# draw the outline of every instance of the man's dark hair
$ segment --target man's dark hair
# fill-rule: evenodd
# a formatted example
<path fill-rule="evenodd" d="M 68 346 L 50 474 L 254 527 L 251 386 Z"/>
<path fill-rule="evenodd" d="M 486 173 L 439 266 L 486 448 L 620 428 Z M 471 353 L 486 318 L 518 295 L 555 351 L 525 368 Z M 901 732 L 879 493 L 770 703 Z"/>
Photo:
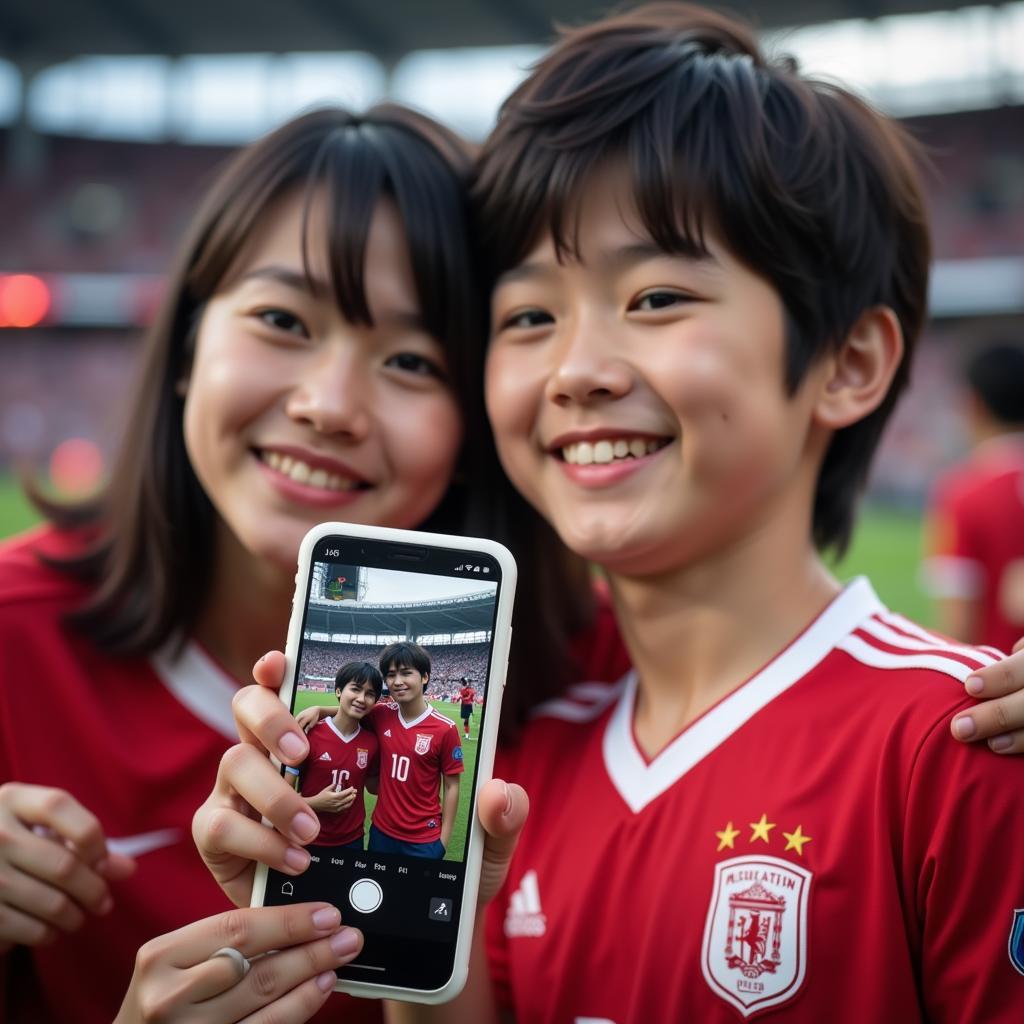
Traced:
<path fill-rule="evenodd" d="M 965 373 L 971 390 L 993 418 L 1011 428 L 1024 428 L 1024 347 L 1003 343 L 999 343 L 987 347 L 973 355 L 966 364 Z"/>
<path fill-rule="evenodd" d="M 695 5 L 656 3 L 567 32 L 504 104 L 496 128 L 480 153 L 474 195 L 489 284 L 519 263 L 548 231 L 560 258 L 577 258 L 580 202 L 587 180 L 610 160 L 622 160 L 628 168 L 640 216 L 652 240 L 668 253 L 707 256 L 706 236 L 713 232 L 739 260 L 776 288 L 784 308 L 787 329 L 784 386 L 792 396 L 816 359 L 839 349 L 863 312 L 878 305 L 893 308 L 902 329 L 906 350 L 887 397 L 871 415 L 834 434 L 820 473 L 814 507 L 813 538 L 819 548 L 846 549 L 852 529 L 856 502 L 883 427 L 908 379 L 911 354 L 925 318 L 930 238 L 916 164 L 920 151 L 902 128 L 839 86 L 802 77 L 792 59 L 768 60 L 745 24 Z"/>
<path fill-rule="evenodd" d="M 369 682 L 374 690 L 375 698 L 379 699 L 383 690 L 383 680 L 381 672 L 369 662 L 363 661 L 355 661 L 344 664 L 338 669 L 335 679 L 335 687 L 336 691 L 343 689 L 350 682 L 356 682 L 361 686 Z"/>
<path fill-rule="evenodd" d="M 385 676 L 390 669 L 412 668 L 422 676 L 429 676 L 431 669 L 431 660 L 426 650 L 417 644 L 410 641 L 400 641 L 391 644 L 384 649 L 379 658 L 380 671 Z"/>

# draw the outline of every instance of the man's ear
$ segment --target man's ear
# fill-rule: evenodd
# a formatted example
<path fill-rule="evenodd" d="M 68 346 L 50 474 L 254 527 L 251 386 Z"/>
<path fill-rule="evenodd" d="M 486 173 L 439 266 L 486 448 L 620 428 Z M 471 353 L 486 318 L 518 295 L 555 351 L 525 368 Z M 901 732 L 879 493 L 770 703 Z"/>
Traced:
<path fill-rule="evenodd" d="M 817 423 L 831 430 L 842 429 L 865 418 L 881 405 L 903 358 L 904 346 L 901 327 L 893 310 L 885 306 L 877 306 L 865 311 L 853 326 L 839 351 L 827 360 L 828 366 L 814 409 L 814 418 Z"/>

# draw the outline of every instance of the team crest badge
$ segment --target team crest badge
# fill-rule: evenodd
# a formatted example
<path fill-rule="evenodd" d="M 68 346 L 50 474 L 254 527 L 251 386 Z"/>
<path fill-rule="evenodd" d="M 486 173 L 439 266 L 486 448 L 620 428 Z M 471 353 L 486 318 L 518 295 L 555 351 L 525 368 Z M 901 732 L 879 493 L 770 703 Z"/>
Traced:
<path fill-rule="evenodd" d="M 1008 944 L 1009 957 L 1012 965 L 1018 972 L 1024 975 L 1024 908 L 1015 909 Z"/>
<path fill-rule="evenodd" d="M 811 872 L 796 864 L 770 856 L 741 856 L 717 864 L 702 944 L 702 971 L 711 989 L 747 1017 L 788 1001 L 798 992 L 806 975 L 807 919 Z"/>
<path fill-rule="evenodd" d="M 415 753 L 421 755 L 428 753 L 431 742 L 431 734 L 416 734 Z"/>
<path fill-rule="evenodd" d="M 356 760 L 357 768 L 364 769 L 368 766 L 368 749 L 357 748 L 357 756 Z"/>

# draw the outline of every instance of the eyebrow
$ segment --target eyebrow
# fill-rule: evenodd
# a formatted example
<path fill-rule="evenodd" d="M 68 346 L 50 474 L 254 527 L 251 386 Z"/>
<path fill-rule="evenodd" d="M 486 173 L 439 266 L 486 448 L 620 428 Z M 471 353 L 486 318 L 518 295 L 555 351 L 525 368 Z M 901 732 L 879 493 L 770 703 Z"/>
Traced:
<path fill-rule="evenodd" d="M 275 264 L 258 267 L 247 272 L 241 276 L 240 282 L 256 279 L 271 280 L 291 288 L 308 293 L 315 296 L 325 293 L 329 294 L 331 290 L 327 282 L 309 277 L 304 273 L 282 265 Z"/>
<path fill-rule="evenodd" d="M 309 277 L 304 273 L 283 265 L 272 264 L 255 268 L 242 275 L 239 279 L 239 284 L 251 280 L 270 280 L 304 293 L 317 300 L 333 294 L 332 286 L 322 279 Z M 413 310 L 406 311 L 396 310 L 374 318 L 376 322 L 382 322 L 417 330 L 426 330 L 422 314 Z"/>
<path fill-rule="evenodd" d="M 697 265 L 716 269 L 720 267 L 719 261 L 708 251 L 695 249 L 683 252 L 668 251 L 650 242 L 640 242 L 615 248 L 602 254 L 593 262 L 601 270 L 613 273 L 621 273 L 639 264 L 656 259 L 682 259 Z M 551 276 L 556 272 L 554 265 L 547 261 L 528 261 L 511 268 L 499 277 L 497 284 L 500 285 L 522 280 L 533 280 Z"/>

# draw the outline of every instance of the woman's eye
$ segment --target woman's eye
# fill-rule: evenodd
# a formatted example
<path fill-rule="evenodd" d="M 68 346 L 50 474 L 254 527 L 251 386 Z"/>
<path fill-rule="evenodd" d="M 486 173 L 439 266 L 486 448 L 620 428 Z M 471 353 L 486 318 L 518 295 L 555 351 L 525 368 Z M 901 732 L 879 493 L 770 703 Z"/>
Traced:
<path fill-rule="evenodd" d="M 687 302 L 689 297 L 679 292 L 660 290 L 646 293 L 640 296 L 634 304 L 634 309 L 641 312 L 656 312 Z"/>
<path fill-rule="evenodd" d="M 440 379 L 444 379 L 445 373 L 438 364 L 425 356 L 411 352 L 403 352 L 392 356 L 387 360 L 386 365 L 402 371 L 423 376 L 434 376 Z"/>
<path fill-rule="evenodd" d="M 555 322 L 553 316 L 542 309 L 528 309 L 513 314 L 505 319 L 501 324 L 501 329 L 528 329 Z"/>
<path fill-rule="evenodd" d="M 304 337 L 309 336 L 305 326 L 299 318 L 285 310 L 273 308 L 260 311 L 255 315 L 266 325 L 276 330 L 294 334 Z"/>

